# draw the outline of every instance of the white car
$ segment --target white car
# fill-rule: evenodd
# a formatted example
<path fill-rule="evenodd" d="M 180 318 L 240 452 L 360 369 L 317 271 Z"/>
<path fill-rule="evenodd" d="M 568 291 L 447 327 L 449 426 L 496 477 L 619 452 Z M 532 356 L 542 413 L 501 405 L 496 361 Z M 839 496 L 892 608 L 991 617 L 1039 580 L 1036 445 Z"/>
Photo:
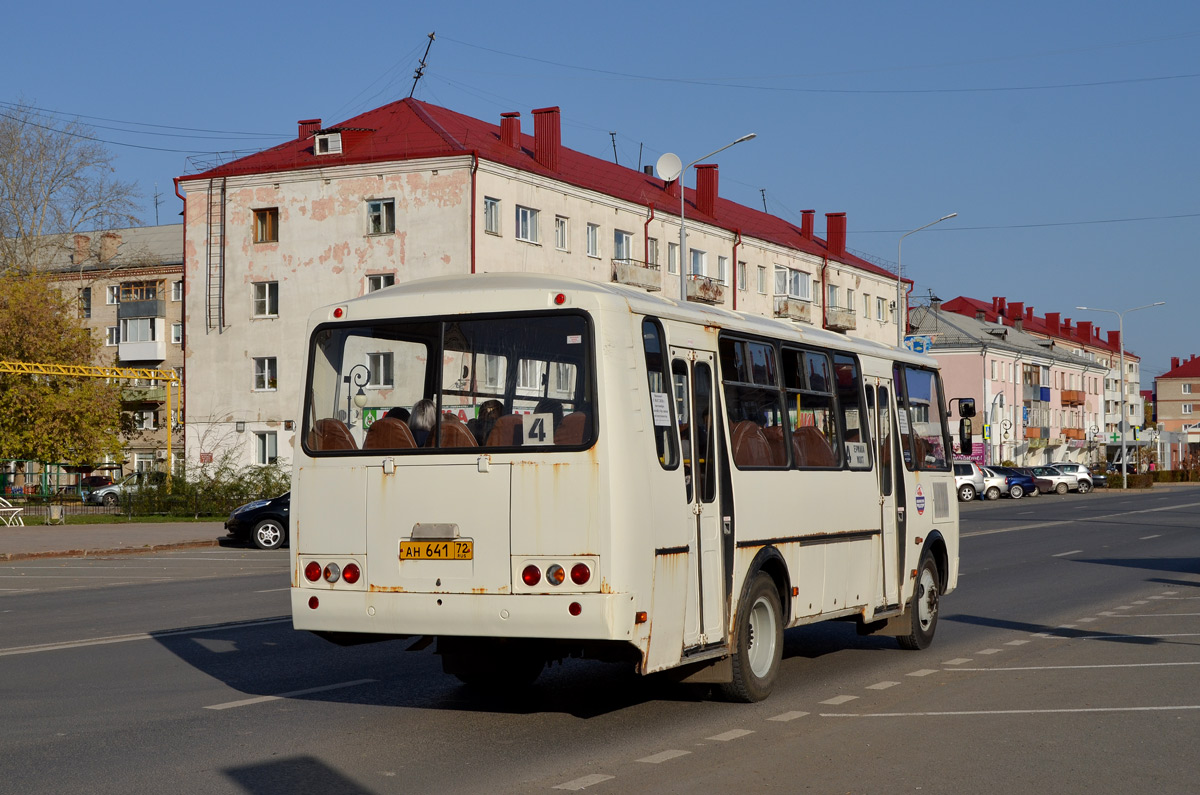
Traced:
<path fill-rule="evenodd" d="M 1082 464 L 1076 463 L 1054 463 L 1052 466 L 1065 474 L 1077 477 L 1077 489 L 1081 494 L 1091 492 L 1094 486 L 1093 477 L 1089 469 Z"/>
<path fill-rule="evenodd" d="M 957 493 L 959 501 L 967 502 L 972 500 L 985 491 L 985 481 L 982 469 L 972 461 L 959 461 L 954 463 L 954 469 Z"/>
<path fill-rule="evenodd" d="M 1009 489 L 1006 476 L 985 467 L 982 470 L 984 477 L 984 488 L 982 492 L 984 498 L 992 500 L 1000 498 L 1003 494 L 1007 494 Z"/>
<path fill-rule="evenodd" d="M 1066 494 L 1070 490 L 1079 490 L 1078 478 L 1073 474 L 1068 474 L 1053 466 L 1035 466 L 1031 468 L 1036 477 L 1051 481 L 1055 492 L 1060 495 Z"/>

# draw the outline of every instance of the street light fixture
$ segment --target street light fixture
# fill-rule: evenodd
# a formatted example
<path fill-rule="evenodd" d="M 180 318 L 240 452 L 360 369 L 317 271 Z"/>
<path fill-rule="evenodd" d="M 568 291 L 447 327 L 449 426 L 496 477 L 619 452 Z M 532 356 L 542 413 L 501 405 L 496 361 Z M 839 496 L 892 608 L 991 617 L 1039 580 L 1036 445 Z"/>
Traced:
<path fill-rule="evenodd" d="M 363 388 L 370 379 L 370 370 L 365 364 L 355 364 L 342 379 L 346 386 L 347 416 L 346 424 L 350 427 L 354 426 L 351 404 L 361 409 L 365 406 L 368 400 Z M 351 395 L 351 387 L 357 387 L 357 394 Z"/>
<path fill-rule="evenodd" d="M 1123 331 L 1123 315 L 1130 312 L 1164 305 L 1166 303 L 1161 301 L 1120 311 L 1110 309 L 1092 308 L 1081 306 L 1075 308 L 1080 311 L 1094 311 L 1110 313 L 1117 315 L 1119 320 L 1119 348 L 1120 358 L 1118 382 L 1121 396 L 1121 420 L 1117 426 L 1121 433 L 1121 455 L 1122 489 L 1127 489 L 1127 457 L 1126 432 L 1122 425 L 1127 423 L 1125 372 L 1125 360 L 1124 353 L 1125 343 Z"/>
<path fill-rule="evenodd" d="M 898 242 L 897 265 L 897 291 L 896 295 L 897 331 L 897 347 L 903 347 L 904 330 L 906 326 L 905 307 L 902 302 L 902 284 L 901 247 L 904 238 L 910 235 L 957 216 L 955 211 L 936 220 L 902 235 Z"/>
<path fill-rule="evenodd" d="M 756 138 L 756 133 L 749 133 L 685 165 L 681 165 L 681 159 L 673 153 L 666 153 L 657 161 L 656 170 L 659 177 L 668 182 L 678 179 L 680 192 L 680 238 L 678 262 L 680 281 L 680 302 L 686 302 L 686 274 L 684 266 L 686 256 L 685 195 L 684 179 L 687 169 L 735 145 Z"/>

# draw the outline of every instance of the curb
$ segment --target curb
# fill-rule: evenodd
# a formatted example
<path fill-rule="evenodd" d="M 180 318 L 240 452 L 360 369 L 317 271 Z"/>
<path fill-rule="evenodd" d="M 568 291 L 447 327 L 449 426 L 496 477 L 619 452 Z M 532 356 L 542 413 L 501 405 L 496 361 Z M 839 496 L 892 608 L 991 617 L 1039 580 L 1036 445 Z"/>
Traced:
<path fill-rule="evenodd" d="M 130 554 L 139 554 L 180 549 L 210 547 L 219 545 L 215 539 L 211 541 L 194 541 L 149 545 L 141 547 L 128 547 L 109 549 L 82 549 L 59 551 L 0 553 L 0 560 L 11 561 L 50 558 L 81 558 Z"/>

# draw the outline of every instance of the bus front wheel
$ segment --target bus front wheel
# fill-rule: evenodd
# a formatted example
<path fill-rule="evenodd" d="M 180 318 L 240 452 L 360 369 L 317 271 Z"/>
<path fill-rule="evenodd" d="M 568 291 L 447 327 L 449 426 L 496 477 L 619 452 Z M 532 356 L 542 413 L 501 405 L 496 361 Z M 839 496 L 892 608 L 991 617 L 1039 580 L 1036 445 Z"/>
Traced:
<path fill-rule="evenodd" d="M 783 649 L 783 617 L 779 594 L 773 579 L 764 572 L 758 572 L 745 598 L 739 607 L 736 630 L 736 648 L 732 657 L 732 681 L 721 685 L 722 694 L 728 699 L 743 702 L 756 702 L 767 698 L 771 692 L 778 674 Z"/>
<path fill-rule="evenodd" d="M 932 556 L 926 551 L 922 556 L 918 572 L 916 588 L 910 610 L 911 632 L 907 635 L 897 637 L 901 648 L 912 650 L 924 649 L 931 645 L 937 625 L 940 597 L 940 581 L 937 565 Z"/>

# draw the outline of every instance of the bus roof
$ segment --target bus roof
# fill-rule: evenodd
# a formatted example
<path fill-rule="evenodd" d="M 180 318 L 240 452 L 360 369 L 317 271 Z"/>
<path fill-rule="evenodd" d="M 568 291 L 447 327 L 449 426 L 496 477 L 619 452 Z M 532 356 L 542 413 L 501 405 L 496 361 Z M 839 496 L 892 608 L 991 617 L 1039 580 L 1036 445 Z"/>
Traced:
<path fill-rule="evenodd" d="M 641 289 L 615 283 L 605 283 L 549 274 L 504 272 L 438 277 L 409 281 L 356 298 L 317 309 L 310 318 L 310 328 L 330 319 L 335 306 L 347 307 L 347 320 L 387 317 L 418 317 L 467 311 L 474 312 L 513 311 L 532 308 L 527 301 L 517 305 L 504 299 L 504 294 L 536 292 L 586 294 L 601 305 L 619 302 L 635 313 L 751 334 L 784 339 L 928 366 L 936 366 L 936 362 L 930 357 L 869 340 L 860 339 L 794 322 L 690 302 L 649 293 Z M 471 296 L 486 299 L 464 311 L 463 299 Z M 567 306 L 578 305 L 578 301 L 569 301 Z"/>

